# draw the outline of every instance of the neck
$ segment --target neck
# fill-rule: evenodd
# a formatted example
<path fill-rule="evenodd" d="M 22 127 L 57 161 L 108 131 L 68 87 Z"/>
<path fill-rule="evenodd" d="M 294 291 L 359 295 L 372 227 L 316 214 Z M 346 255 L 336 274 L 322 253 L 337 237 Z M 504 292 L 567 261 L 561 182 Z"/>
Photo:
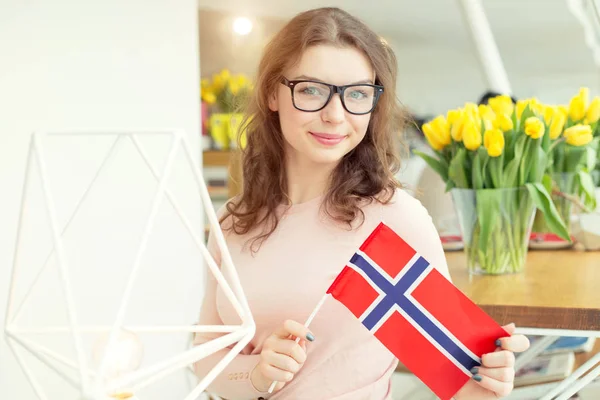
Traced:
<path fill-rule="evenodd" d="M 330 176 L 336 165 L 331 163 L 331 165 L 314 163 L 308 160 L 287 159 L 286 168 L 288 195 L 293 205 L 308 201 L 325 194 L 329 186 L 329 182 Z"/>

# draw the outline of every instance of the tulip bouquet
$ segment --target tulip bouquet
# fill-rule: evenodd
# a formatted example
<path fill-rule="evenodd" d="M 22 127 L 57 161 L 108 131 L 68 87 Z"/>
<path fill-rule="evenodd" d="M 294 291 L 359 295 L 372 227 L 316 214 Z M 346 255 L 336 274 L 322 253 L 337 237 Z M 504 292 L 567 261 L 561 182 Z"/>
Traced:
<path fill-rule="evenodd" d="M 202 100 L 211 105 L 216 104 L 220 112 L 227 113 L 235 112 L 241 100 L 245 98 L 252 89 L 252 85 L 249 79 L 243 74 L 232 75 L 229 70 L 223 69 L 222 71 L 214 75 L 211 80 L 205 78 L 201 80 L 201 96 Z"/>
<path fill-rule="evenodd" d="M 239 135 L 242 147 L 245 146 L 246 138 L 244 134 L 239 133 L 240 126 L 243 119 L 243 114 L 236 112 L 245 101 L 254 87 L 249 80 L 244 74 L 232 75 L 229 70 L 225 69 L 217 74 L 213 75 L 212 80 L 206 79 L 202 79 L 201 84 L 201 95 L 203 102 L 211 105 L 212 113 L 208 120 L 209 130 L 215 147 L 222 150 L 226 150 L 233 146 L 237 145 Z"/>
<path fill-rule="evenodd" d="M 594 138 L 594 132 L 597 128 L 600 117 L 600 97 L 595 98 L 589 104 L 587 88 L 581 88 L 578 94 L 573 97 L 568 106 L 552 106 L 537 104 L 533 105 L 544 117 L 545 122 L 550 128 L 549 134 L 550 142 L 549 162 L 543 179 L 543 183 L 547 190 L 553 193 L 553 200 L 561 216 L 569 229 L 573 202 L 585 209 L 595 209 L 596 203 L 594 184 L 592 176 L 596 163 L 599 138 Z M 543 234 L 551 231 L 538 213 L 533 228 L 534 232 Z"/>
<path fill-rule="evenodd" d="M 500 274 L 520 271 L 524 266 L 529 236 L 536 208 L 542 210 L 547 224 L 559 236 L 569 240 L 567 229 L 542 181 L 548 165 L 551 161 L 552 144 L 547 123 L 534 105 L 538 103 L 533 99 L 514 105 L 509 96 L 499 96 L 489 100 L 489 105 L 476 105 L 468 102 L 463 108 L 448 111 L 446 116 L 441 115 L 423 125 L 423 132 L 433 151 L 433 155 L 417 152 L 446 182 L 446 189 L 451 191 L 461 227 L 470 273 Z"/>

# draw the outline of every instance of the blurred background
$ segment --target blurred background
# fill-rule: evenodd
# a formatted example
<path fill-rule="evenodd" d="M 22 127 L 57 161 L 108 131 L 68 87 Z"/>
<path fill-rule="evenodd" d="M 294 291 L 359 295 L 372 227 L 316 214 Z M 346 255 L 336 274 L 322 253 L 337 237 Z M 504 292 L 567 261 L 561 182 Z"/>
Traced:
<path fill-rule="evenodd" d="M 0 0 L 0 320 L 4 325 L 15 250 L 32 257 L 17 283 L 17 304 L 22 301 L 50 247 L 40 247 L 35 240 L 48 240 L 47 217 L 32 215 L 23 241 L 17 246 L 16 236 L 23 197 L 40 195 L 39 181 L 32 177 L 29 188 L 24 181 L 32 131 L 63 130 L 136 131 L 148 129 L 183 129 L 208 185 L 213 207 L 217 207 L 240 190 L 239 158 L 230 132 L 239 120 L 230 104 L 252 88 L 252 82 L 264 45 L 294 14 L 314 7 L 338 6 L 361 18 L 393 48 L 398 59 L 398 97 L 419 123 L 469 102 L 476 102 L 488 91 L 498 91 L 498 83 L 489 77 L 490 55 L 499 54 L 502 63 L 493 62 L 492 68 L 507 78 L 511 94 L 517 98 L 536 97 L 549 104 L 567 103 L 580 86 L 589 87 L 591 96 L 600 94 L 600 23 L 588 0 L 496 0 L 466 1 L 422 0 L 331 1 L 245 0 L 68 0 L 40 1 Z M 78 273 L 76 294 L 83 296 L 76 307 L 84 324 L 110 323 L 123 289 L 123 271 L 127 271 L 156 182 L 149 178 L 139 179 L 143 167 L 133 147 L 126 145 L 111 161 L 112 172 L 120 177 L 116 181 L 105 175 L 103 190 L 94 191 L 93 204 L 75 225 L 84 233 L 71 232 L 73 267 Z M 171 211 L 161 210 L 158 215 L 165 218 L 152 238 L 150 255 L 143 259 L 144 274 L 139 277 L 127 321 L 187 325 L 196 322 L 204 286 L 201 257 L 181 225 L 165 222 Z M 56 144 L 50 179 L 65 198 L 56 193 L 62 223 L 68 220 L 74 196 L 80 195 L 111 143 L 100 141 L 84 145 Z M 406 154 L 398 177 L 428 209 L 441 235 L 452 239 L 458 230 L 449 197 L 429 194 L 443 191 L 444 183 L 416 157 Z M 41 278 L 41 292 L 30 298 L 20 317 L 19 326 L 65 323 L 64 300 L 59 297 L 61 283 L 49 275 L 56 273 L 57 261 L 50 257 L 47 278 Z M 4 336 L 0 342 L 0 399 L 30 400 L 36 398 Z M 25 350 L 21 354 L 52 399 L 77 399 L 77 392 Z M 186 369 L 141 393 L 143 399 L 180 399 L 193 387 L 194 377 Z M 159 360 L 189 347 L 190 334 L 143 337 L 147 362 Z M 201 236 L 208 227 L 198 208 L 195 188 L 187 182 L 172 182 L 174 192 L 187 199 L 184 206 Z M 37 338 L 51 349 L 73 356 L 70 339 Z M 418 382 L 397 382 L 398 398 L 427 399 L 416 393 Z M 404 131 L 411 147 L 428 151 L 417 124 Z M 164 143 L 148 141 L 145 145 L 159 167 L 165 162 Z M 473 35 L 474 24 L 483 24 L 494 40 L 492 48 Z M 100 223 L 120 223 L 133 230 L 111 235 L 110 226 L 95 228 Z M 101 272 L 90 276 L 82 266 L 91 264 Z M 99 338 L 90 337 L 85 347 L 92 349 Z M 107 243 L 103 248 L 87 248 L 84 244 Z M 43 202 L 29 207 L 43 211 Z M 468 17 L 466 6 L 478 12 Z M 179 296 L 164 296 L 176 290 Z"/>

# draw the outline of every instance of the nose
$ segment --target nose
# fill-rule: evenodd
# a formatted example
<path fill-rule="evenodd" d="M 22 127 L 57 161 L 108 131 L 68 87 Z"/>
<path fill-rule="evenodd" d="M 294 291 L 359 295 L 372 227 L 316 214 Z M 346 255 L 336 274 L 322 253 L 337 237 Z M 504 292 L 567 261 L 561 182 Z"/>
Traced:
<path fill-rule="evenodd" d="M 321 112 L 322 118 L 325 122 L 329 122 L 334 124 L 338 124 L 344 121 L 345 115 L 345 110 L 342 104 L 341 98 L 339 94 L 334 94 L 330 101 L 327 105 Z"/>

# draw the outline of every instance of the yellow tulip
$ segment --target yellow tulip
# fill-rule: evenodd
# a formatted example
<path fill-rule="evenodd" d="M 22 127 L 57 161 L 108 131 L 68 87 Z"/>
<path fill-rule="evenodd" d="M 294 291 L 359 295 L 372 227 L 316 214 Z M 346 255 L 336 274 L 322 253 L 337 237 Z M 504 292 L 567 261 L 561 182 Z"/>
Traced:
<path fill-rule="evenodd" d="M 564 126 L 566 122 L 566 115 L 559 111 L 557 111 L 554 115 L 554 116 L 550 125 L 550 138 L 553 140 L 558 138 L 561 134 L 564 128 Z"/>
<path fill-rule="evenodd" d="M 586 111 L 588 106 L 588 95 L 589 91 L 586 87 L 582 87 L 577 95 L 572 98 L 569 104 L 569 116 L 572 121 L 579 121 L 583 119 L 586 115 Z"/>
<path fill-rule="evenodd" d="M 240 87 L 240 85 L 235 81 L 233 80 L 229 82 L 229 88 L 232 94 L 235 96 L 239 93 Z"/>
<path fill-rule="evenodd" d="M 551 122 L 556 112 L 557 113 L 558 111 L 556 107 L 543 105 L 542 108 L 542 112 L 544 119 L 544 121 L 546 125 L 550 125 Z"/>
<path fill-rule="evenodd" d="M 544 105 L 540 103 L 540 102 L 536 97 L 532 97 L 534 98 L 529 99 L 529 104 L 530 108 L 534 113 L 539 114 L 543 114 L 544 109 Z"/>
<path fill-rule="evenodd" d="M 521 117 L 523 112 L 528 104 L 529 104 L 527 100 L 518 100 L 516 106 L 517 119 L 520 120 Z"/>
<path fill-rule="evenodd" d="M 231 78 L 231 74 L 229 70 L 227 69 L 223 69 L 220 73 L 221 78 L 225 81 L 227 81 Z"/>
<path fill-rule="evenodd" d="M 567 117 L 569 113 L 568 110 L 568 106 L 564 105 L 561 105 L 557 106 L 558 111 L 559 111 L 566 117 Z"/>
<path fill-rule="evenodd" d="M 454 141 L 461 142 L 462 140 L 463 118 L 464 120 L 463 110 L 449 110 L 447 114 L 447 121 L 450 126 L 450 130 L 451 136 Z"/>
<path fill-rule="evenodd" d="M 216 97 L 214 93 L 210 92 L 203 92 L 201 97 L 206 103 L 210 104 L 214 104 L 216 101 Z"/>
<path fill-rule="evenodd" d="M 514 104 L 513 106 L 512 99 L 507 95 L 500 95 L 489 99 L 488 103 L 491 108 L 495 114 L 499 114 L 512 115 L 514 108 Z"/>
<path fill-rule="evenodd" d="M 501 155 L 505 146 L 505 142 L 503 132 L 499 129 L 491 129 L 485 131 L 484 136 L 484 145 L 487 150 L 490 157 L 497 157 Z"/>
<path fill-rule="evenodd" d="M 582 146 L 586 145 L 592 141 L 593 137 L 590 125 L 587 125 L 578 124 L 565 130 L 564 134 L 567 143 L 573 146 Z"/>
<path fill-rule="evenodd" d="M 588 123 L 593 123 L 597 122 L 600 118 L 600 97 L 596 96 L 592 101 L 587 111 L 586 118 Z"/>
<path fill-rule="evenodd" d="M 544 134 L 545 130 L 544 125 L 542 121 L 536 117 L 530 117 L 525 120 L 525 133 L 533 139 L 537 139 L 541 138 Z"/>
<path fill-rule="evenodd" d="M 482 138 L 480 126 L 471 118 L 467 117 L 464 122 L 463 131 L 463 142 L 465 146 L 468 150 L 477 150 L 481 146 L 482 142 Z"/>
<path fill-rule="evenodd" d="M 511 130 L 514 128 L 512 119 L 508 115 L 504 114 L 497 114 L 496 120 L 494 122 L 494 128 L 498 128 L 504 132 Z"/>
<path fill-rule="evenodd" d="M 210 82 L 209 79 L 204 78 L 202 79 L 201 80 L 201 87 L 202 89 L 206 89 L 210 86 Z"/>
<path fill-rule="evenodd" d="M 451 143 L 450 134 L 448 124 L 444 116 L 438 116 L 433 120 L 423 125 L 422 129 L 426 137 L 432 148 L 438 151 L 442 150 L 445 147 Z"/>
<path fill-rule="evenodd" d="M 464 112 L 464 118 L 471 118 L 478 128 L 481 126 L 481 117 L 479 113 L 479 109 L 477 105 L 475 103 L 471 103 L 467 102 L 469 103 L 465 103 Z"/>
<path fill-rule="evenodd" d="M 446 116 L 447 122 L 450 125 L 454 124 L 456 121 L 460 119 L 462 115 L 461 110 L 457 109 L 452 109 L 448 111 Z"/>

